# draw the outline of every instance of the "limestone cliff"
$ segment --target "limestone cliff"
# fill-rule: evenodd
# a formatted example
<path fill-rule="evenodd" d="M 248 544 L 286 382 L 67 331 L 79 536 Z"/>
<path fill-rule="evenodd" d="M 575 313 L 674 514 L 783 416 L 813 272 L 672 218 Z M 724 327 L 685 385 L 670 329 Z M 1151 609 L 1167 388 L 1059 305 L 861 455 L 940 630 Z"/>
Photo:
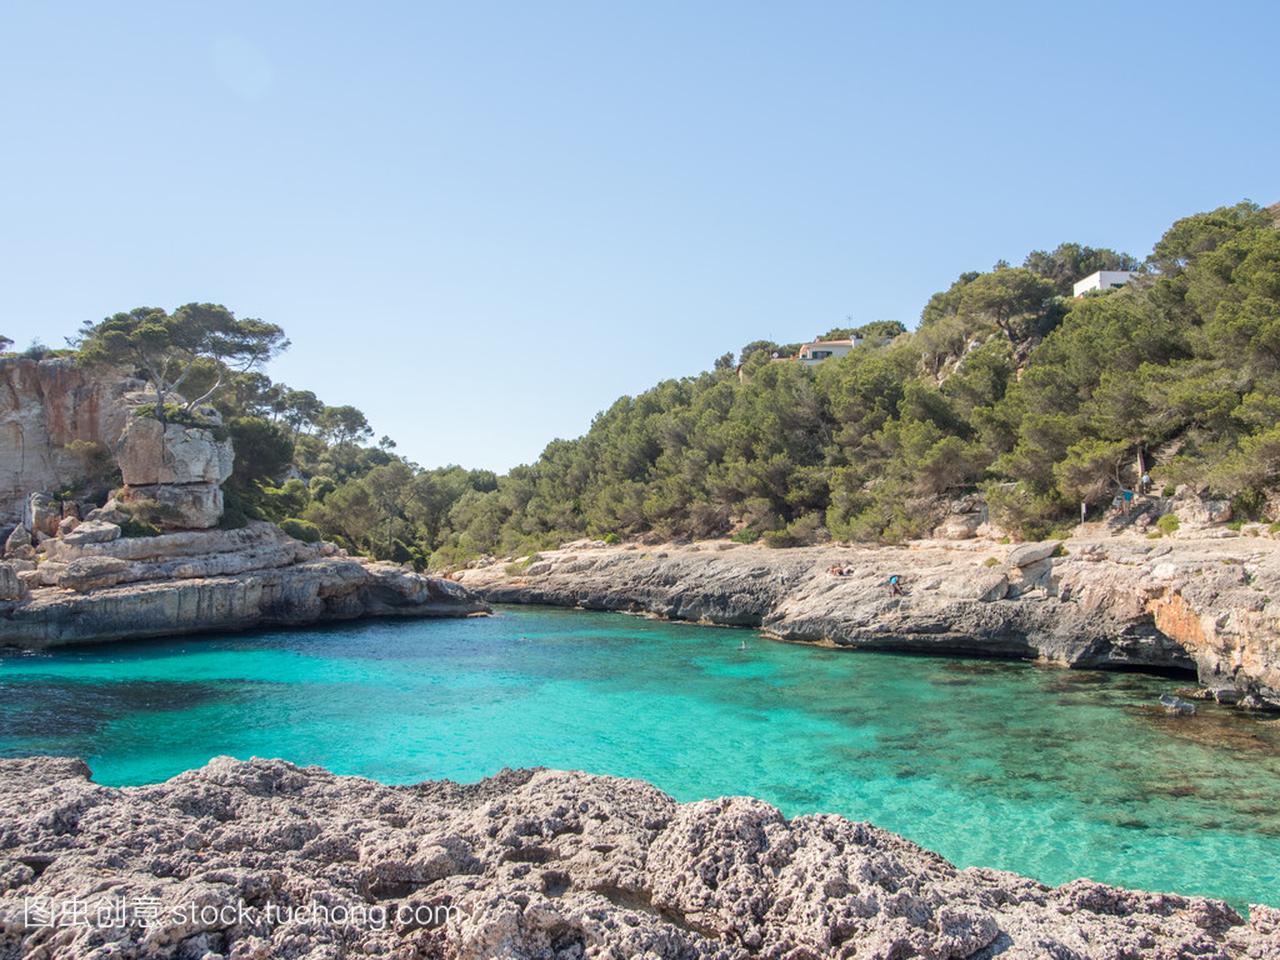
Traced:
<path fill-rule="evenodd" d="M 82 471 L 84 454 L 72 446 L 77 441 L 112 451 L 131 415 L 122 398 L 143 386 L 140 382 L 116 375 L 88 373 L 71 359 L 32 360 L 19 358 L 0 358 L 0 528 L 18 522 L 29 494 L 39 491 L 58 491 L 74 483 Z"/>

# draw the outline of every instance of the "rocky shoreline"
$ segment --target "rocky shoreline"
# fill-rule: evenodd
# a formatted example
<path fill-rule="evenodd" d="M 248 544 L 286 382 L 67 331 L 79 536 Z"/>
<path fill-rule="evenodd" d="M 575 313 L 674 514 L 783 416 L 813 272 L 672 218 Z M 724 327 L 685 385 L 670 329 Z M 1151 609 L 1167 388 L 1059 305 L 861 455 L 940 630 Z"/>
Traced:
<path fill-rule="evenodd" d="M 443 781 L 398 788 L 278 761 L 218 759 L 160 785 L 119 789 L 94 785 L 83 762 L 64 758 L 0 759 L 0 958 L 223 957 L 234 960 L 360 956 L 471 958 L 823 958 L 1120 958 L 1260 958 L 1280 955 L 1280 910 L 1255 905 L 1247 921 L 1226 903 L 1202 898 L 1128 891 L 1079 879 L 1054 889 L 1011 873 L 979 868 L 962 869 L 892 833 L 827 814 L 786 819 L 770 805 L 744 797 L 681 804 L 644 782 L 547 770 L 508 771 L 470 786 Z M 68 904 L 82 904 L 88 923 L 61 922 Z"/>
<path fill-rule="evenodd" d="M 465 588 L 446 579 L 419 574 L 399 565 L 348 557 L 327 543 L 307 544 L 290 537 L 273 524 L 252 522 L 247 528 L 228 531 L 186 531 L 151 537 L 121 538 L 117 528 L 111 540 L 77 539 L 74 534 L 45 542 L 45 560 L 22 572 L 15 591 L 0 601 L 0 647 L 44 648 L 82 643 L 277 626 L 299 626 L 373 616 L 458 617 L 488 612 L 488 605 Z M 98 523 L 103 529 L 112 526 L 91 520 L 79 528 L 80 532 Z"/>
<path fill-rule="evenodd" d="M 1271 598 L 1280 595 L 1280 544 L 1268 538 L 1216 535 L 1152 540 L 1133 537 L 1006 545 L 985 540 L 923 541 L 899 547 L 829 546 L 776 550 L 724 541 L 641 546 L 584 541 L 513 562 L 496 562 L 457 573 L 458 581 L 493 603 L 533 603 L 642 613 L 672 619 L 759 628 L 779 639 L 878 649 L 1040 659 L 1074 667 L 1153 669 L 1197 674 L 1206 696 L 1256 709 L 1280 709 L 1280 625 Z M 893 573 L 902 577 L 903 595 L 893 595 L 886 582 Z"/>

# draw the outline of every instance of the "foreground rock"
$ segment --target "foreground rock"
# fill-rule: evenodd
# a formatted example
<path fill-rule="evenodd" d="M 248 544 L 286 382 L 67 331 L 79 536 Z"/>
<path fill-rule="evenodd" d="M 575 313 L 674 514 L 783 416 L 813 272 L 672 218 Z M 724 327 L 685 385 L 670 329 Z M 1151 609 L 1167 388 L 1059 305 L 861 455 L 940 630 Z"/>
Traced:
<path fill-rule="evenodd" d="M 525 563 L 497 563 L 459 573 L 458 580 L 494 602 L 539 603 L 647 613 L 668 618 L 757 627 L 783 639 L 869 648 L 1039 658 L 1079 667 L 1134 667 L 1197 671 L 1203 686 L 1247 707 L 1280 707 L 1280 622 L 1271 598 L 1280 598 L 1280 543 L 1261 537 L 1214 538 L 1069 540 L 1061 544 L 998 545 L 988 541 L 920 542 L 900 547 L 821 547 L 775 550 L 720 541 L 681 546 L 615 547 L 586 543 L 543 553 Z M 902 577 L 905 595 L 893 595 L 886 584 L 893 573 Z"/>
<path fill-rule="evenodd" d="M 881 958 L 1258 958 L 1280 956 L 1280 910 L 1254 906 L 1248 923 L 1224 903 L 1207 899 L 1126 891 L 1082 880 L 1053 889 L 1007 872 L 961 869 L 891 833 L 832 815 L 786 819 L 760 800 L 731 798 L 681 805 L 644 782 L 545 770 L 508 771 L 470 787 L 440 782 L 397 788 L 276 761 L 219 759 L 161 785 L 120 790 L 94 785 L 80 760 L 36 758 L 0 761 L 0 959 L 126 957 L 327 958 L 347 956 L 509 958 Z M 93 921 L 39 925 L 77 903 Z"/>
<path fill-rule="evenodd" d="M 89 520 L 66 538 L 46 542 L 43 562 L 15 574 L 12 563 L 0 563 L 0 646 L 46 647 L 88 642 L 276 626 L 293 626 L 371 616 L 454 617 L 486 612 L 487 605 L 464 587 L 444 579 L 421 575 L 398 565 L 342 556 L 330 543 L 307 544 L 289 537 L 273 524 L 255 522 L 240 530 L 187 531 L 151 537 L 123 538 L 112 534 L 107 523 Z M 88 526 L 90 537 L 75 537 Z"/>

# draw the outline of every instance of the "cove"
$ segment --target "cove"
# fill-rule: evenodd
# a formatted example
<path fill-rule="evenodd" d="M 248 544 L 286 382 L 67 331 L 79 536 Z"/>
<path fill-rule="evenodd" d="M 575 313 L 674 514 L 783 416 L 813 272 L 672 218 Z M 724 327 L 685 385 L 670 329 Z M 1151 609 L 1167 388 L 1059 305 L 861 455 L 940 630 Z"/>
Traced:
<path fill-rule="evenodd" d="M 1182 681 L 1139 674 L 1069 671 L 1030 664 L 833 650 L 771 642 L 746 631 L 649 621 L 620 615 L 539 608 L 508 608 L 489 619 L 367 622 L 315 629 L 212 636 L 0 655 L 0 755 L 63 754 L 84 756 L 102 784 L 125 785 L 160 781 L 218 755 L 278 757 L 397 784 L 440 778 L 474 780 L 506 767 L 538 765 L 644 778 L 684 801 L 731 793 L 757 796 L 793 815 L 830 811 L 895 831 L 957 863 L 1015 870 L 1054 885 L 1081 876 L 1125 886 L 1280 905 L 1280 725 L 1205 703 L 1193 718 L 1167 716 L 1155 701 Z"/>

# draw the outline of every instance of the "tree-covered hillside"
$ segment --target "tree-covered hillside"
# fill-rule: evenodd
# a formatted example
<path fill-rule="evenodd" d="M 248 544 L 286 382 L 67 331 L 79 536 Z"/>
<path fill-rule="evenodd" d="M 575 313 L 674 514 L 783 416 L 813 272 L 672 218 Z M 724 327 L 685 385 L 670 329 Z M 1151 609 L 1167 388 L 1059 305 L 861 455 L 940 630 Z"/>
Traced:
<path fill-rule="evenodd" d="M 998 522 L 1026 537 L 1072 522 L 1082 501 L 1100 509 L 1146 467 L 1159 487 L 1187 483 L 1233 498 L 1244 513 L 1263 511 L 1268 489 L 1280 483 L 1280 238 L 1276 213 L 1247 202 L 1178 220 L 1144 260 L 1074 244 L 1028 254 L 1022 265 L 963 275 L 927 302 L 914 333 L 893 322 L 832 331 L 833 335 L 863 334 L 863 343 L 846 356 L 810 366 L 784 359 L 794 347 L 756 340 L 699 376 L 662 382 L 639 396 L 621 398 L 596 418 L 583 438 L 551 441 L 537 461 L 502 475 L 453 467 L 424 471 L 395 454 L 390 440 L 370 445 L 371 431 L 358 409 L 326 406 L 313 394 L 275 384 L 258 371 L 235 372 L 214 356 L 188 378 L 184 389 L 197 390 L 222 372 L 224 387 L 212 395 L 237 443 L 230 523 L 248 516 L 303 520 L 356 551 L 440 567 L 483 553 L 519 553 L 583 535 L 694 537 L 728 534 L 784 546 L 828 536 L 852 540 L 899 540 L 929 533 L 956 496 L 981 493 Z M 1135 281 L 1121 289 L 1070 299 L 1071 283 L 1098 269 L 1141 269 Z"/>
<path fill-rule="evenodd" d="M 579 440 L 553 442 L 536 463 L 501 478 L 493 491 L 469 493 L 453 508 L 440 558 L 457 561 L 474 551 L 512 551 L 582 533 L 766 536 L 777 545 L 810 541 L 824 530 L 837 539 L 897 540 L 925 534 L 938 522 L 947 499 L 966 492 L 983 492 L 997 519 L 1025 536 L 1039 535 L 1075 516 L 1083 499 L 1095 507 L 1108 503 L 1122 484 L 1135 482 L 1139 454 L 1158 484 L 1195 483 L 1254 506 L 1280 474 L 1280 243 L 1273 211 L 1244 203 L 1179 220 L 1160 240 L 1144 265 L 1123 254 L 1069 244 L 1028 255 L 1022 266 L 965 274 L 926 304 L 917 330 L 887 339 L 873 336 L 851 354 L 813 367 L 770 360 L 777 345 L 757 341 L 743 350 L 737 374 L 727 366 L 616 401 Z M 1069 300 L 1071 283 L 1098 269 L 1139 268 L 1144 273 L 1125 289 Z"/>

